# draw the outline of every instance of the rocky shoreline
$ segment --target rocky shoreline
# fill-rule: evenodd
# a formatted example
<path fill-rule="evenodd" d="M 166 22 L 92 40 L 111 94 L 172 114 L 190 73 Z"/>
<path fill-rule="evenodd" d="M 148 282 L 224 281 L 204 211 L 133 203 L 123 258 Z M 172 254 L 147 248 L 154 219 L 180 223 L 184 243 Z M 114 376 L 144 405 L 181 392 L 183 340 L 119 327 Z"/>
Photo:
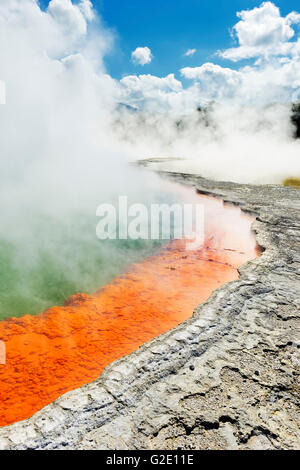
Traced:
<path fill-rule="evenodd" d="M 208 301 L 198 307 L 191 318 L 171 331 L 142 346 L 138 351 L 111 364 L 95 382 L 66 394 L 27 420 L 0 429 L 0 449 L 251 449 L 300 449 L 299 410 L 300 340 L 299 316 L 300 296 L 300 192 L 296 189 L 272 185 L 255 186 L 224 182 L 213 182 L 200 177 L 165 172 L 166 176 L 193 186 L 200 192 L 220 197 L 225 201 L 236 204 L 256 217 L 253 227 L 258 243 L 264 250 L 262 255 L 239 269 L 240 278 L 223 286 L 213 293 Z"/>

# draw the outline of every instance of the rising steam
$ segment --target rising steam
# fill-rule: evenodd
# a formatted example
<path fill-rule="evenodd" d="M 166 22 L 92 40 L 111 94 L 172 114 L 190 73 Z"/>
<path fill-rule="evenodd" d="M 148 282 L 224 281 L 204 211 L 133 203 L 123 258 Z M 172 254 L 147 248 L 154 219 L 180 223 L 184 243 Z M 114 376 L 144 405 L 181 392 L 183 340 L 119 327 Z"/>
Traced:
<path fill-rule="evenodd" d="M 118 135 L 123 139 L 130 151 L 137 159 L 149 157 L 169 157 L 175 160 L 157 164 L 153 167 L 163 170 L 171 170 L 197 174 L 213 179 L 257 184 L 272 183 L 280 183 L 291 175 L 300 175 L 300 141 L 295 139 L 296 128 L 291 119 L 291 104 L 271 104 L 267 106 L 245 106 L 214 103 L 189 113 L 161 113 L 139 112 L 122 108 L 122 115 L 117 116 L 115 126 Z"/>
<path fill-rule="evenodd" d="M 119 264 L 110 257 L 118 251 L 116 245 L 99 249 L 95 236 L 95 212 L 99 203 L 113 201 L 119 194 L 126 194 L 135 202 L 142 202 L 161 197 L 157 179 L 132 168 L 127 163 L 138 158 L 168 156 L 186 159 L 172 164 L 171 169 L 195 172 L 212 178 L 248 182 L 272 183 L 299 174 L 299 144 L 293 137 L 293 126 L 290 120 L 290 105 L 255 106 L 247 107 L 226 102 L 196 112 L 200 97 L 194 97 L 195 85 L 186 92 L 173 74 L 161 79 L 149 79 L 143 92 L 144 104 L 139 111 L 121 107 L 119 103 L 136 104 L 137 93 L 136 80 L 116 81 L 105 71 L 105 56 L 113 47 L 113 35 L 95 13 L 89 0 L 51 0 L 47 11 L 42 11 L 37 0 L 0 0 L 0 79 L 6 83 L 6 104 L 0 106 L 0 207 L 1 213 L 0 236 L 1 277 L 0 282 L 1 297 L 0 314 L 19 314 L 28 300 L 27 312 L 58 302 L 75 291 L 99 286 L 105 279 L 95 279 L 95 273 L 108 271 L 111 278 L 116 272 L 108 270 L 107 265 Z M 128 247 L 120 246 L 119 251 L 120 266 L 134 258 L 128 255 Z M 37 291 L 50 293 L 50 297 L 34 298 Z M 57 283 L 62 289 L 58 299 L 51 297 L 51 292 L 57 292 Z M 146 91 L 157 87 L 156 99 Z M 128 92 L 129 82 L 133 88 Z"/>

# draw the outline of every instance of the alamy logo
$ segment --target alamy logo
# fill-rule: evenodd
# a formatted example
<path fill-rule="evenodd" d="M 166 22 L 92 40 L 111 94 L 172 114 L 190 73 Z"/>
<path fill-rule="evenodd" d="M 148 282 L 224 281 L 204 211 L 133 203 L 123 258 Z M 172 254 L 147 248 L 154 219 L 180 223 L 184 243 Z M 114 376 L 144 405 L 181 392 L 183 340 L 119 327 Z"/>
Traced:
<path fill-rule="evenodd" d="M 4 342 L 0 340 L 0 365 L 5 365 L 6 363 L 6 346 Z"/>
<path fill-rule="evenodd" d="M 98 206 L 96 213 L 101 219 L 97 225 L 96 231 L 97 237 L 101 240 L 109 239 L 113 240 L 118 239 L 130 239 L 134 240 L 141 239 L 148 240 L 146 239 L 157 240 L 182 239 L 186 240 L 186 248 L 190 250 L 196 249 L 202 245 L 204 241 L 204 206 L 201 204 L 175 204 L 171 205 L 165 204 L 151 204 L 149 209 L 145 204 L 136 203 L 129 206 L 127 196 L 120 196 L 118 202 L 118 207 L 112 204 L 102 204 Z"/>
<path fill-rule="evenodd" d="M 0 104 L 6 104 L 6 85 L 4 81 L 0 80 Z"/>

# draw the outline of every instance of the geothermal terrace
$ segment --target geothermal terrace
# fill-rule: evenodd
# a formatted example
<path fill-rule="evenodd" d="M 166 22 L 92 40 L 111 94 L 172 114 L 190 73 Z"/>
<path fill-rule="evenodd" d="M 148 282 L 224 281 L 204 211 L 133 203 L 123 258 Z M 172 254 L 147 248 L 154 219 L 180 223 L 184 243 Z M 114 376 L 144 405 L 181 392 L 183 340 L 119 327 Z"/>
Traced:
<path fill-rule="evenodd" d="M 79 295 L 69 299 L 66 306 L 46 313 L 49 322 L 62 321 L 66 313 L 72 319 L 78 307 L 85 317 L 79 325 L 75 321 L 64 325 L 77 333 L 75 343 L 80 359 L 85 348 L 92 344 L 95 349 L 87 354 L 93 357 L 88 378 L 84 362 L 77 375 L 61 368 L 61 376 L 52 377 L 47 391 L 41 389 L 39 379 L 32 379 L 25 402 L 31 405 L 14 407 L 16 415 L 10 417 L 11 404 L 2 407 L 2 425 L 26 418 L 47 404 L 29 419 L 1 428 L 0 433 L 0 449 L 231 449 L 286 449 L 299 447 L 299 368 L 300 364 L 299 295 L 299 191 L 274 185 L 254 186 L 210 181 L 190 175 L 167 173 L 168 178 L 193 187 L 220 210 L 220 198 L 229 203 L 228 209 L 232 214 L 240 206 L 245 213 L 243 227 L 250 233 L 251 222 L 262 253 L 256 250 L 254 237 L 250 236 L 246 246 L 220 251 L 217 238 L 207 241 L 203 253 L 192 253 L 190 258 L 184 258 L 177 243 L 172 242 L 162 254 L 138 264 L 122 277 L 93 296 Z M 113 331 L 109 344 L 114 344 L 113 335 L 122 333 L 126 347 L 119 351 L 106 349 L 100 358 L 92 327 L 87 341 L 77 332 L 91 321 L 100 305 L 112 310 L 112 300 L 120 297 L 120 289 L 125 281 L 127 293 L 134 286 L 135 307 L 147 304 L 159 294 L 162 303 L 156 306 L 158 317 L 150 319 L 149 328 L 139 321 L 135 342 L 126 341 L 126 317 L 120 330 Z M 66 350 L 66 334 L 46 335 L 45 355 L 50 347 L 49 364 L 50 370 L 59 367 Z M 27 317 L 2 323 L 2 336 L 19 327 L 19 341 L 26 346 L 21 329 L 29 322 L 34 335 L 34 322 L 45 321 L 45 317 Z M 18 381 L 25 372 L 21 365 L 16 370 L 14 393 L 8 369 L 5 383 L 8 402 L 13 392 L 18 401 Z M 154 264 L 162 274 L 162 284 L 154 287 L 149 266 Z M 215 275 L 210 266 L 221 266 L 222 277 Z M 185 274 L 186 284 L 175 280 L 179 271 Z M 56 399 L 59 395 L 86 382 L 91 382 Z M 198 289 L 199 275 L 205 279 L 203 291 Z M 168 291 L 171 276 L 175 277 L 172 292 Z M 111 318 L 98 329 L 107 331 Z M 29 354 L 31 365 L 35 366 L 34 354 Z M 37 396 L 40 402 L 32 404 L 31 396 Z M 193 295 L 182 298 L 189 287 Z M 199 260 L 204 271 L 197 273 Z M 14 353 L 17 359 L 18 345 L 16 341 Z M 149 310 L 145 307 L 141 314 L 146 315 Z M 128 354 L 110 364 L 115 358 Z M 194 310 L 194 302 L 200 305 Z"/>

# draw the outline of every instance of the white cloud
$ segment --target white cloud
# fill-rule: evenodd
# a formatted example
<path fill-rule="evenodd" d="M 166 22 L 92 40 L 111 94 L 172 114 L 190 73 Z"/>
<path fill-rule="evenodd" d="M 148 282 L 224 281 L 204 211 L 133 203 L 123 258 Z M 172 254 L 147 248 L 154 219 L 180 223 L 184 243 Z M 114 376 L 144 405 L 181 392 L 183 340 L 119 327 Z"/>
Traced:
<path fill-rule="evenodd" d="M 48 11 L 53 18 L 67 34 L 76 35 L 80 36 L 85 35 L 87 31 L 87 27 L 86 18 L 79 6 L 72 4 L 71 0 L 51 0 L 48 7 Z M 86 2 L 81 2 L 81 4 L 85 9 L 87 5 Z"/>
<path fill-rule="evenodd" d="M 152 62 L 153 56 L 150 49 L 147 47 L 138 47 L 132 52 L 131 56 L 134 63 L 135 63 L 143 66 Z"/>
<path fill-rule="evenodd" d="M 45 11 L 41 10 L 36 0 L 0 0 L 0 49 L 1 79 L 6 83 L 7 103 L 0 117 L 0 135 L 2 154 L 0 161 L 0 183 L 1 191 L 10 181 L 10 176 L 19 177 L 19 173 L 23 175 L 18 195 L 30 196 L 26 188 L 32 185 L 31 196 L 36 191 L 52 197 L 50 180 L 47 176 L 47 172 L 59 180 L 65 169 L 76 172 L 76 168 L 82 166 L 74 180 L 84 171 L 83 155 L 93 159 L 95 149 L 101 147 L 98 136 L 102 130 L 93 131 L 96 123 L 104 119 L 118 94 L 118 89 L 114 80 L 106 75 L 103 63 L 103 57 L 111 42 L 110 35 L 95 18 L 95 24 L 90 26 L 80 8 L 89 6 L 89 2 L 72 3 L 68 0 L 52 0 Z M 98 31 L 93 31 L 96 24 Z"/>
<path fill-rule="evenodd" d="M 191 80 L 192 84 L 185 88 L 179 80 L 172 74 L 162 78 L 146 75 L 125 77 L 121 82 L 122 88 L 122 95 L 127 103 L 149 109 L 168 110 L 190 109 L 212 100 L 220 102 L 260 105 L 273 101 L 286 102 L 300 98 L 300 38 L 296 32 L 296 24 L 300 22 L 300 13 L 292 12 L 285 17 L 281 16 L 279 8 L 271 2 L 264 2 L 258 7 L 251 10 L 242 11 L 237 14 L 240 20 L 233 28 L 233 34 L 238 43 L 236 47 L 219 53 L 222 57 L 236 61 L 247 58 L 256 60 L 253 64 L 236 68 L 224 67 L 210 62 L 203 64 L 198 67 L 185 67 L 180 70 L 182 77 Z M 190 56 L 194 53 L 195 49 L 189 49 L 185 55 Z"/>
<path fill-rule="evenodd" d="M 213 101 L 230 104 L 245 105 L 263 105 L 273 102 L 288 102 L 300 99 L 300 61 L 295 58 L 283 58 L 255 65 L 245 67 L 235 70 L 211 63 L 206 63 L 199 67 L 183 67 L 180 72 L 183 77 L 192 81 L 190 86 L 184 88 L 180 80 L 176 79 L 174 73 L 162 78 L 150 75 L 130 76 L 124 77 L 121 81 L 122 90 L 121 95 L 123 101 L 139 108 L 158 111 L 170 111 L 180 112 L 195 109 L 198 105 Z"/>
<path fill-rule="evenodd" d="M 236 84 L 237 80 L 239 76 L 239 72 L 236 71 L 229 68 L 224 68 L 218 65 L 211 63 L 206 63 L 199 67 L 185 67 L 180 70 L 181 74 L 186 78 L 191 79 L 195 79 L 209 81 L 211 77 L 219 77 L 221 81 L 225 79 L 230 80 Z"/>
<path fill-rule="evenodd" d="M 84 16 L 88 21 L 92 21 L 95 17 L 95 12 L 94 14 L 93 6 L 91 0 L 81 0 L 78 6 Z"/>
<path fill-rule="evenodd" d="M 231 48 L 219 53 L 223 58 L 235 61 L 260 56 L 271 56 L 282 55 L 299 51 L 299 44 L 293 42 L 289 42 L 295 35 L 295 31 L 291 26 L 300 22 L 300 14 L 296 12 L 292 12 L 285 17 L 281 16 L 279 8 L 271 2 L 263 2 L 261 6 L 250 10 L 245 10 L 236 14 L 241 20 L 232 28 L 232 34 L 237 40 L 240 46 Z"/>
<path fill-rule="evenodd" d="M 211 63 L 206 63 L 198 67 L 186 67 L 179 70 L 182 76 L 193 81 L 192 88 L 187 88 L 186 93 L 192 92 L 195 97 L 195 102 L 204 102 L 212 100 L 244 104 L 261 105 L 274 101 L 287 102 L 300 99 L 300 39 L 291 26 L 300 22 L 300 13 L 292 12 L 285 17 L 280 16 L 280 11 L 272 2 L 265 2 L 260 7 L 238 13 L 240 20 L 233 28 L 234 34 L 237 38 L 239 45 L 220 54 L 225 58 L 236 61 L 247 58 L 256 58 L 255 63 L 235 69 Z"/>
<path fill-rule="evenodd" d="M 154 108 L 163 110 L 171 108 L 171 102 L 178 99 L 178 97 L 183 91 L 182 83 L 175 78 L 174 74 L 169 74 L 168 76 L 161 78 L 149 74 L 147 75 L 132 75 L 124 77 L 120 82 L 122 89 L 122 100 L 136 106 L 150 109 L 154 109 Z"/>
<path fill-rule="evenodd" d="M 239 21 L 233 28 L 234 34 L 238 41 L 237 47 L 222 52 L 223 57 L 238 60 L 245 57 L 255 58 L 256 62 L 246 67 L 230 68 L 211 63 L 199 64 L 199 67 L 185 67 L 180 70 L 181 76 L 191 81 L 191 86 L 185 87 L 173 73 L 161 78 L 150 75 L 129 76 L 116 83 L 110 77 L 102 75 L 104 82 L 113 84 L 114 94 L 119 93 L 120 99 L 127 103 L 150 109 L 190 109 L 211 100 L 244 103 L 264 103 L 269 101 L 288 101 L 300 97 L 299 71 L 300 55 L 300 39 L 295 26 L 300 20 L 300 14 L 294 11 L 283 17 L 273 3 L 265 2 L 260 7 L 238 13 Z M 0 1 L 0 56 L 8 61 L 11 52 L 19 57 L 21 63 L 26 60 L 31 64 L 35 55 L 40 55 L 54 60 L 51 66 L 59 69 L 62 65 L 66 68 L 81 71 L 94 68 L 104 71 L 103 56 L 110 47 L 112 39 L 110 34 L 96 17 L 90 0 L 81 0 L 73 3 L 69 0 L 51 0 L 48 9 L 43 13 L 35 0 L 8 0 L 4 3 Z M 142 65 L 152 62 L 152 53 L 148 47 L 138 47 L 132 54 L 132 60 Z M 189 49 L 186 53 L 190 57 L 195 49 Z M 8 41 L 11 46 L 8 50 L 4 45 Z"/>
<path fill-rule="evenodd" d="M 201 66 L 193 68 L 190 67 L 182 68 L 180 72 L 187 79 L 197 80 L 200 84 L 199 90 L 200 96 L 202 95 L 202 99 L 215 100 L 232 99 L 241 85 L 242 81 L 241 73 L 229 68 L 224 68 L 218 65 L 211 63 L 206 63 Z"/>
<path fill-rule="evenodd" d="M 285 27 L 279 35 L 273 34 L 281 49 L 286 48 L 285 56 L 262 57 L 255 64 L 235 70 L 210 63 L 181 69 L 181 75 L 192 82 L 186 89 L 180 80 L 172 73 L 164 77 L 148 75 L 131 75 L 117 82 L 105 73 L 103 58 L 111 43 L 110 32 L 104 29 L 88 1 L 52 0 L 47 11 L 41 11 L 36 0 L 0 0 L 0 49 L 1 79 L 7 83 L 7 105 L 1 108 L 0 123 L 1 157 L 0 162 L 0 206 L 6 208 L 19 207 L 20 202 L 34 200 L 37 210 L 59 212 L 69 205 L 75 212 L 89 200 L 88 211 L 93 207 L 94 196 L 98 198 L 99 190 L 110 190 L 112 181 L 121 174 L 119 157 L 112 153 L 111 148 L 117 149 L 116 155 L 123 154 L 125 145 L 114 134 L 112 139 L 111 111 L 116 101 L 131 104 L 156 113 L 131 113 L 131 117 L 124 119 L 128 138 L 128 124 L 139 147 L 135 151 L 131 143 L 126 151 L 130 159 L 148 155 L 193 156 L 197 161 L 196 170 L 208 176 L 248 180 L 259 173 L 265 180 L 280 181 L 283 175 L 296 174 L 299 167 L 299 145 L 290 139 L 289 106 L 264 111 L 270 114 L 271 132 L 266 124 L 261 127 L 261 111 L 241 108 L 237 106 L 234 113 L 227 111 L 226 106 L 214 106 L 213 126 L 207 126 L 205 120 L 199 124 L 200 113 L 186 113 L 182 129 L 178 131 L 178 114 L 196 108 L 197 105 L 213 99 L 226 104 L 259 104 L 276 100 L 287 101 L 300 97 L 300 62 L 296 50 L 300 43 Z M 242 47 L 261 47 L 262 35 L 257 34 L 253 45 L 246 41 Z M 291 13 L 284 21 L 290 28 L 298 19 L 298 13 Z M 147 135 L 147 121 L 156 131 Z M 106 167 L 115 166 L 113 173 L 107 176 Z M 141 129 L 135 125 L 135 118 L 142 119 Z M 19 227 L 14 227 L 13 233 L 19 233 Z"/>
<path fill-rule="evenodd" d="M 96 63 L 102 62 L 103 55 L 108 51 L 112 44 L 112 36 L 110 32 L 104 28 L 99 18 L 97 18 L 97 27 L 89 28 L 89 23 L 96 19 L 95 13 L 89 0 L 82 0 L 78 3 L 72 3 L 71 0 L 51 0 L 46 11 L 41 11 L 37 0 L 8 0 L 4 2 L 0 1 L 0 35 L 3 28 L 4 43 L 5 41 L 5 34 L 10 36 L 14 27 L 14 35 L 10 43 L 10 47 L 13 47 L 14 42 L 20 41 L 20 49 L 26 45 L 21 43 L 26 35 L 26 42 L 31 41 L 34 43 L 34 48 L 29 48 L 27 43 L 27 53 L 39 50 L 44 52 L 50 57 L 59 59 L 67 55 L 77 53 L 80 49 L 86 55 L 90 55 Z"/>
<path fill-rule="evenodd" d="M 242 67 L 238 70 L 234 70 L 210 63 L 203 64 L 201 67 L 181 69 L 181 73 L 184 77 L 195 81 L 198 85 L 198 102 L 205 102 L 213 100 L 220 102 L 234 103 L 245 105 L 263 105 L 272 102 L 285 102 L 294 101 L 300 98 L 300 62 L 295 59 L 287 59 L 283 60 L 275 60 L 271 62 L 253 66 Z"/>
<path fill-rule="evenodd" d="M 184 56 L 185 56 L 189 57 L 194 55 L 195 54 L 197 50 L 195 48 L 193 49 L 189 49 L 185 52 Z"/>
<path fill-rule="evenodd" d="M 291 21 L 289 21 L 285 18 L 281 17 L 279 8 L 270 2 L 265 2 L 259 7 L 252 10 L 238 12 L 238 17 L 242 19 L 234 26 L 240 45 L 245 46 L 267 46 L 271 44 L 278 43 L 291 39 L 294 35 L 294 31 L 290 26 Z"/>

